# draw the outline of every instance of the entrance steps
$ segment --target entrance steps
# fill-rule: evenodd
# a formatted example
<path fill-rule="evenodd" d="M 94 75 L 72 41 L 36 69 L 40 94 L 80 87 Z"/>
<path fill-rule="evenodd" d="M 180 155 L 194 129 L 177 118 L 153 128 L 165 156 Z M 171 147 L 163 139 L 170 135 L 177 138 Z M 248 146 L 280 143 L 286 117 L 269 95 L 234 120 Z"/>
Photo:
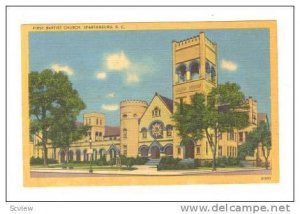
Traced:
<path fill-rule="evenodd" d="M 157 166 L 159 164 L 160 160 L 161 159 L 149 159 L 146 163 L 145 165 Z"/>

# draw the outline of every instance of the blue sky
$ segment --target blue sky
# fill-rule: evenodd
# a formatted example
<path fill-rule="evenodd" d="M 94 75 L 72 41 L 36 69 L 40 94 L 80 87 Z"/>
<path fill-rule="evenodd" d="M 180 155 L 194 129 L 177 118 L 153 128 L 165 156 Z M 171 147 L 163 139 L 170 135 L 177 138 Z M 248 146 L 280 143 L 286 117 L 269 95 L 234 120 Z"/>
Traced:
<path fill-rule="evenodd" d="M 94 111 L 102 112 L 106 114 L 108 125 L 119 125 L 119 102 L 124 99 L 141 99 L 150 102 L 155 92 L 159 93 L 170 98 L 172 97 L 172 45 L 172 40 L 180 40 L 197 35 L 201 32 L 205 32 L 208 38 L 218 44 L 218 66 L 219 84 L 227 81 L 239 83 L 246 96 L 253 96 L 258 102 L 258 112 L 266 112 L 270 119 L 270 76 L 269 53 L 269 29 L 214 30 L 167 30 L 145 31 L 114 31 L 84 32 L 30 32 L 30 71 L 39 71 L 48 68 L 65 72 L 75 87 L 88 107 L 79 115 L 78 120 L 82 120 L 83 112 Z"/>

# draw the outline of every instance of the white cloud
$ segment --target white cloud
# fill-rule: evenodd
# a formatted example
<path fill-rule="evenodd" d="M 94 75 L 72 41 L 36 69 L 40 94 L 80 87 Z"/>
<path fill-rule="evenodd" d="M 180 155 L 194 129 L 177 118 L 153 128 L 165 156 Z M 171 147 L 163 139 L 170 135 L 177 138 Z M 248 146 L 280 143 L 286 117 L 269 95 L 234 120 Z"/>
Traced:
<path fill-rule="evenodd" d="M 235 72 L 237 70 L 238 66 L 235 62 L 228 60 L 222 59 L 221 64 L 222 71 L 223 70 L 229 72 Z"/>
<path fill-rule="evenodd" d="M 130 61 L 123 51 L 120 52 L 111 54 L 107 56 L 105 60 L 106 64 L 106 68 L 109 70 L 114 71 L 120 71 L 128 69 L 130 67 L 131 63 Z"/>
<path fill-rule="evenodd" d="M 126 78 L 127 83 L 136 83 L 140 81 L 140 79 L 138 75 L 137 74 L 137 73 L 132 72 L 128 72 Z"/>
<path fill-rule="evenodd" d="M 117 111 L 119 108 L 118 104 L 103 104 L 102 107 L 103 110 L 110 111 Z"/>
<path fill-rule="evenodd" d="M 57 73 L 60 72 L 64 73 L 68 75 L 72 75 L 74 74 L 74 70 L 70 67 L 67 65 L 57 64 L 53 64 L 51 67 L 52 70 Z"/>
<path fill-rule="evenodd" d="M 104 68 L 103 66 L 104 71 L 111 72 L 121 72 L 123 73 L 124 81 L 128 84 L 133 85 L 139 83 L 143 75 L 147 75 L 147 74 L 151 73 L 155 63 L 154 64 L 151 58 L 145 58 L 137 60 L 133 60 L 128 57 L 126 53 L 122 50 L 121 51 L 113 53 L 107 54 L 105 58 L 103 60 Z"/>
<path fill-rule="evenodd" d="M 112 98 L 116 97 L 115 96 L 115 92 L 110 92 L 112 93 L 108 93 L 107 96 L 107 97 Z"/>
<path fill-rule="evenodd" d="M 96 76 L 98 78 L 96 79 L 105 80 L 107 76 L 105 72 L 98 72 Z"/>

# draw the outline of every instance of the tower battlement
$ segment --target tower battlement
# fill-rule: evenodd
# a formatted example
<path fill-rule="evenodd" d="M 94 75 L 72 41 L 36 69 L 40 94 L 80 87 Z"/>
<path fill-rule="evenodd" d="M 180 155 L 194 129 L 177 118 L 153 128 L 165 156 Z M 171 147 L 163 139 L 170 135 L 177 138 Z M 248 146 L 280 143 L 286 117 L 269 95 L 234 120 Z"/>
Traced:
<path fill-rule="evenodd" d="M 173 40 L 176 49 L 181 49 L 195 44 L 199 44 L 200 39 L 198 34 L 197 36 L 195 36 L 182 40 L 179 41 Z"/>
<path fill-rule="evenodd" d="M 133 105 L 137 105 L 148 106 L 148 103 L 147 102 L 143 100 L 133 99 L 126 99 L 120 102 L 120 107 L 128 106 L 128 105 L 132 106 Z"/>
<path fill-rule="evenodd" d="M 201 39 L 202 35 L 204 35 L 204 40 L 207 46 L 208 46 L 213 49 L 215 49 L 217 45 L 207 37 L 206 37 L 204 32 L 200 32 L 199 35 L 198 35 L 182 40 L 179 41 L 173 40 L 174 46 L 176 50 L 182 49 L 190 46 L 199 44 Z"/>

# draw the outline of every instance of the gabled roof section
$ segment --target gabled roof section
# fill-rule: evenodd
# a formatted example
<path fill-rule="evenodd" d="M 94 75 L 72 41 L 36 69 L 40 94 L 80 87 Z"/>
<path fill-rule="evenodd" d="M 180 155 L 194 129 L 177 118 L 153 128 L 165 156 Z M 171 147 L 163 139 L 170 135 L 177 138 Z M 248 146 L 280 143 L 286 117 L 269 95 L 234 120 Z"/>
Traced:
<path fill-rule="evenodd" d="M 167 107 L 172 114 L 173 112 L 173 100 L 161 95 L 157 93 L 155 95 L 159 96 Z"/>
<path fill-rule="evenodd" d="M 171 113 L 173 113 L 173 100 L 170 99 L 161 95 L 159 95 L 156 91 L 155 94 L 152 99 L 149 103 L 149 104 L 147 108 L 140 118 L 139 120 L 139 124 L 140 122 L 148 110 L 148 109 L 152 104 L 153 101 L 156 96 L 158 97 L 170 112 Z"/>

